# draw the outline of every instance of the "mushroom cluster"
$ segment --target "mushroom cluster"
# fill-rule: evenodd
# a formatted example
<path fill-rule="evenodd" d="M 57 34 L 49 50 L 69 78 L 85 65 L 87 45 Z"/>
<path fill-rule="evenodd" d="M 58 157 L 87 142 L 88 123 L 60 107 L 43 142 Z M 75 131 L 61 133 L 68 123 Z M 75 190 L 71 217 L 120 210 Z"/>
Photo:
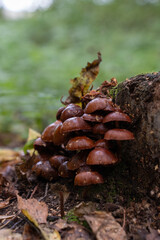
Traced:
<path fill-rule="evenodd" d="M 56 117 L 56 121 L 45 128 L 40 138 L 37 138 L 34 143 L 34 148 L 38 151 L 32 169 L 37 175 L 42 177 L 49 181 L 54 180 L 60 177 L 65 178 L 74 178 L 74 185 L 83 186 L 93 184 L 98 184 L 104 182 L 103 176 L 96 170 L 96 166 L 106 166 L 115 164 L 120 161 L 120 147 L 121 141 L 134 139 L 133 133 L 126 129 L 131 121 L 130 117 L 121 110 L 117 105 L 113 103 L 112 98 L 101 91 L 95 91 L 93 90 L 82 97 L 81 106 L 71 103 L 64 107 L 61 107 L 57 112 Z"/>

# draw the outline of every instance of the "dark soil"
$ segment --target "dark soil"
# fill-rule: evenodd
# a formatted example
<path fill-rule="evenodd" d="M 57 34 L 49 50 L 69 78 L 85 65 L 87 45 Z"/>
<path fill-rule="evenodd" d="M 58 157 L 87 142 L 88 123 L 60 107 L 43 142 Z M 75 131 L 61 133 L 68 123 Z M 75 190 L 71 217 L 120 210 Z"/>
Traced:
<path fill-rule="evenodd" d="M 95 202 L 97 210 L 104 210 L 112 213 L 116 220 L 118 222 L 123 225 L 129 240 L 151 239 L 153 238 L 146 238 L 153 228 L 160 231 L 160 206 L 158 206 L 154 200 L 145 196 L 137 196 L 134 190 L 134 186 L 131 186 L 128 179 L 122 177 L 124 173 L 127 169 L 123 170 L 118 176 L 115 169 L 109 169 L 104 173 L 108 176 L 104 184 L 92 186 L 86 189 L 78 187 L 73 187 L 73 182 L 67 182 L 66 179 L 58 181 L 61 187 L 65 185 L 65 187 L 70 194 L 65 204 L 64 210 L 66 215 L 70 211 L 77 205 L 82 202 Z M 17 189 L 20 196 L 26 199 L 33 197 L 40 201 L 44 201 L 48 206 L 49 211 L 48 220 L 48 226 L 52 228 L 57 219 L 60 218 L 60 209 L 59 198 L 56 192 L 55 183 L 53 182 L 48 183 L 41 179 L 37 179 L 34 183 L 30 183 L 26 180 L 18 181 L 15 185 L 15 189 Z M 17 207 L 17 200 L 14 195 L 10 200 L 10 205 L 5 208 L 1 209 L 1 215 L 11 215 L 15 214 L 16 218 L 4 220 L 0 222 L 0 228 L 10 228 L 17 232 L 22 233 L 26 222 L 22 217 Z M 2 195 L 0 201 L 5 200 L 7 196 Z"/>

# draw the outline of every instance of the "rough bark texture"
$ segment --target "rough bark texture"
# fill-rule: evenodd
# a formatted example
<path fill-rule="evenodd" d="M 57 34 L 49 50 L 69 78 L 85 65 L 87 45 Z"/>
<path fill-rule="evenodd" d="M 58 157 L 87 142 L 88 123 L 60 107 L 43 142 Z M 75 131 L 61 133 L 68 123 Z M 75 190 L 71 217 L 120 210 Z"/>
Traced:
<path fill-rule="evenodd" d="M 130 167 L 130 171 L 132 182 L 137 192 L 144 194 L 148 193 L 152 196 L 159 200 L 160 200 L 160 71 L 159 73 L 155 73 L 140 75 L 131 78 L 118 85 L 118 91 L 115 102 L 120 105 L 123 110 L 130 115 L 133 120 L 132 126 L 131 128 L 135 136 L 135 140 L 130 142 L 124 143 L 123 149 L 124 149 L 122 154 L 124 159 L 125 159 Z"/>

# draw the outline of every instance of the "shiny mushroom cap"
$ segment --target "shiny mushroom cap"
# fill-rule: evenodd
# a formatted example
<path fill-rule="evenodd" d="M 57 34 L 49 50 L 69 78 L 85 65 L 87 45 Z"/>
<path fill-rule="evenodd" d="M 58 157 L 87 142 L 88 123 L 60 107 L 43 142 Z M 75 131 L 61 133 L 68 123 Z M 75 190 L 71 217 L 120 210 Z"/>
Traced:
<path fill-rule="evenodd" d="M 32 171 L 34 171 L 35 172 L 37 176 L 43 177 L 45 179 L 49 181 L 52 181 L 53 179 L 57 179 L 58 175 L 58 173 L 56 169 L 51 167 L 50 163 L 48 162 L 50 161 L 38 161 L 34 166 L 33 164 Z"/>
<path fill-rule="evenodd" d="M 77 136 L 79 137 L 75 137 L 69 140 L 66 146 L 66 149 L 72 151 L 79 150 L 90 149 L 94 147 L 94 143 L 93 140 L 85 136 Z"/>
<path fill-rule="evenodd" d="M 56 117 L 57 120 L 60 120 L 61 115 L 62 111 L 66 108 L 64 107 L 60 107 L 57 112 Z"/>
<path fill-rule="evenodd" d="M 102 122 L 103 120 L 103 116 L 95 114 L 85 114 L 87 113 L 83 114 L 82 118 L 86 121 L 93 122 Z"/>
<path fill-rule="evenodd" d="M 40 137 L 38 138 L 34 141 L 33 147 L 34 145 L 34 149 L 38 151 L 40 149 L 44 149 L 46 146 L 46 144 Z"/>
<path fill-rule="evenodd" d="M 80 117 L 74 117 L 70 118 L 63 122 L 63 124 L 61 130 L 62 133 L 70 132 L 74 131 L 83 130 L 91 130 L 91 126 Z"/>
<path fill-rule="evenodd" d="M 63 177 L 64 178 L 70 178 L 71 177 L 72 179 L 73 175 L 73 171 L 71 171 L 69 170 L 67 165 L 67 161 L 63 162 L 65 163 L 62 163 L 58 169 L 58 172 L 59 176 Z"/>
<path fill-rule="evenodd" d="M 59 125 L 58 124 L 54 131 L 52 136 L 52 140 L 55 145 L 60 145 L 64 143 L 65 143 L 65 142 L 67 139 L 68 134 L 66 133 L 61 132 L 62 125 L 62 121 Z"/>
<path fill-rule="evenodd" d="M 108 150 L 109 146 L 108 141 L 104 139 L 99 139 L 99 140 L 95 142 L 95 149 L 96 147 L 107 148 Z"/>
<path fill-rule="evenodd" d="M 61 166 L 60 165 L 66 161 L 68 161 L 68 157 L 61 155 L 56 155 L 54 156 L 53 156 L 49 158 L 49 163 L 50 161 L 51 166 L 57 169 Z"/>
<path fill-rule="evenodd" d="M 113 129 L 109 130 L 105 133 L 104 138 L 104 139 L 109 140 L 133 140 L 134 138 L 134 137 L 133 133 L 128 130 L 124 129 Z"/>
<path fill-rule="evenodd" d="M 84 112 L 88 114 L 91 113 L 92 113 L 98 110 L 102 110 L 106 107 L 107 103 L 107 99 L 106 98 L 102 98 L 98 97 L 99 98 L 96 98 L 90 101 L 86 106 L 84 110 Z"/>
<path fill-rule="evenodd" d="M 62 122 L 58 120 L 56 121 L 45 128 L 43 132 L 42 133 L 41 137 L 43 141 L 48 142 L 52 142 L 52 135 L 54 131 L 57 126 L 58 125 Z"/>
<path fill-rule="evenodd" d="M 82 166 L 86 165 L 86 160 L 88 153 L 88 151 L 81 151 L 79 152 L 72 157 L 71 160 L 68 161 L 67 166 L 69 170 L 75 170 Z"/>
<path fill-rule="evenodd" d="M 104 182 L 102 175 L 97 172 L 88 171 L 90 172 L 88 172 L 84 171 L 86 172 L 81 172 L 76 175 L 74 181 L 74 185 L 83 186 L 85 186 L 93 184 L 99 184 Z"/>
<path fill-rule="evenodd" d="M 111 152 L 105 148 L 98 147 L 98 148 L 93 149 L 89 154 L 87 158 L 86 164 L 87 163 L 89 165 L 105 165 L 116 164 L 114 163 L 118 162 L 118 158 Z"/>
<path fill-rule="evenodd" d="M 108 128 L 105 124 L 101 123 L 97 123 L 99 124 L 95 124 L 93 127 L 92 131 L 94 134 L 98 134 L 102 135 L 106 133 L 105 132 L 109 129 Z"/>
<path fill-rule="evenodd" d="M 103 120 L 103 123 L 105 123 L 113 121 L 125 121 L 130 123 L 131 121 L 130 117 L 126 114 L 121 112 L 115 111 L 117 112 L 112 112 L 106 115 Z"/>
<path fill-rule="evenodd" d="M 83 113 L 83 109 L 79 106 L 74 104 L 70 104 L 62 111 L 61 116 L 60 118 L 63 123 L 66 119 L 68 119 L 74 117 L 78 117 L 82 116 L 84 112 Z"/>

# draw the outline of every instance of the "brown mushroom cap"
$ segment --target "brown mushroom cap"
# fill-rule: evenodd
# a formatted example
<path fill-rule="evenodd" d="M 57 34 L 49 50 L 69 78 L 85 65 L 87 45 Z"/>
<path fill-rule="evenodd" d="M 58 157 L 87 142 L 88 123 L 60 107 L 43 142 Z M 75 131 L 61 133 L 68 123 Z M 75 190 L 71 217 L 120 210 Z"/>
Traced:
<path fill-rule="evenodd" d="M 95 147 L 107 148 L 108 150 L 109 146 L 108 141 L 104 139 L 99 139 L 99 140 L 95 142 Z"/>
<path fill-rule="evenodd" d="M 42 151 L 46 148 L 46 144 L 40 137 L 35 140 L 33 145 L 35 150 L 40 151 L 38 150 L 42 150 Z"/>
<path fill-rule="evenodd" d="M 102 175 L 101 176 L 98 172 L 94 172 L 88 171 L 90 172 L 81 172 L 76 175 L 74 181 L 74 185 L 83 186 L 85 186 L 93 184 L 99 184 L 104 182 Z"/>
<path fill-rule="evenodd" d="M 64 178 L 68 178 L 73 177 L 73 171 L 70 171 L 67 166 L 67 161 L 63 162 L 65 163 L 62 163 L 58 169 L 58 172 L 59 176 L 63 177 Z"/>
<path fill-rule="evenodd" d="M 121 112 L 115 111 L 117 112 L 112 112 L 106 115 L 103 120 L 103 123 L 105 123 L 113 121 L 122 121 L 131 122 L 131 121 L 130 117 L 126 114 Z"/>
<path fill-rule="evenodd" d="M 83 114 L 82 118 L 86 121 L 93 122 L 102 122 L 103 118 L 103 116 L 95 114 L 85 114 L 87 113 Z"/>
<path fill-rule="evenodd" d="M 88 156 L 87 159 L 86 163 L 89 165 L 108 165 L 113 164 L 117 162 L 118 162 L 118 158 L 111 152 L 105 148 L 99 148 L 101 147 L 97 148 L 96 148 L 91 151 Z"/>
<path fill-rule="evenodd" d="M 86 160 L 88 153 L 88 151 L 81 151 L 79 152 L 72 157 L 71 160 L 68 161 L 67 166 L 69 170 L 75 170 L 82 166 L 86 165 Z"/>
<path fill-rule="evenodd" d="M 45 128 L 43 132 L 42 133 L 41 137 L 43 141 L 48 142 L 52 142 L 53 140 L 52 139 L 52 135 L 54 131 L 57 126 L 58 125 L 62 122 L 59 120 L 56 121 Z"/>
<path fill-rule="evenodd" d="M 85 113 L 92 113 L 98 110 L 101 110 L 105 108 L 107 104 L 107 100 L 106 98 L 102 98 L 98 97 L 94 99 L 89 102 L 86 106 L 84 110 Z"/>
<path fill-rule="evenodd" d="M 64 107 L 60 107 L 57 112 L 56 115 L 56 119 L 59 120 L 60 120 L 61 115 L 62 111 L 66 108 Z"/>
<path fill-rule="evenodd" d="M 66 161 L 68 161 L 68 157 L 61 155 L 54 155 L 56 156 L 51 156 L 53 157 L 49 158 L 49 161 L 52 167 L 56 167 L 54 168 L 58 169 L 60 165 Z"/>
<path fill-rule="evenodd" d="M 93 126 L 92 132 L 95 134 L 103 134 L 101 135 L 105 134 L 105 133 L 108 129 L 108 127 L 104 124 L 102 123 L 98 123 L 100 124 L 95 124 L 97 125 Z"/>
<path fill-rule="evenodd" d="M 72 151 L 79 150 L 90 149 L 94 147 L 94 143 L 93 140 L 85 136 L 77 136 L 79 137 L 75 137 L 69 140 L 66 146 L 66 149 Z"/>
<path fill-rule="evenodd" d="M 115 109 L 114 105 L 112 101 L 112 99 L 107 99 L 107 103 L 105 109 L 104 107 L 103 111 L 107 111 L 110 112 L 115 111 Z"/>
<path fill-rule="evenodd" d="M 70 132 L 74 131 L 83 130 L 91 130 L 91 126 L 87 123 L 80 117 L 73 117 L 71 118 L 70 118 L 63 122 L 63 124 L 61 130 L 62 133 Z"/>
<path fill-rule="evenodd" d="M 40 176 L 49 181 L 53 181 L 52 180 L 57 178 L 58 177 L 58 173 L 56 169 L 52 168 L 49 162 L 50 161 L 41 161 L 37 162 L 34 166 L 33 164 L 32 171 L 34 171 L 38 177 L 39 176 Z"/>
<path fill-rule="evenodd" d="M 82 116 L 84 112 L 83 113 L 83 109 L 79 106 L 71 103 L 72 104 L 70 104 L 62 111 L 61 116 L 60 118 L 63 123 L 66 119 L 73 117 L 78 117 Z"/>
<path fill-rule="evenodd" d="M 54 131 L 52 136 L 52 140 L 55 145 L 60 145 L 64 143 L 65 143 L 65 142 L 67 139 L 68 134 L 66 133 L 61 132 L 62 125 L 62 121 L 59 125 L 58 124 Z"/>
<path fill-rule="evenodd" d="M 133 133 L 128 130 L 124 129 L 110 129 L 112 130 L 108 130 L 105 134 L 104 139 L 109 140 L 133 140 L 134 138 L 134 137 Z"/>

